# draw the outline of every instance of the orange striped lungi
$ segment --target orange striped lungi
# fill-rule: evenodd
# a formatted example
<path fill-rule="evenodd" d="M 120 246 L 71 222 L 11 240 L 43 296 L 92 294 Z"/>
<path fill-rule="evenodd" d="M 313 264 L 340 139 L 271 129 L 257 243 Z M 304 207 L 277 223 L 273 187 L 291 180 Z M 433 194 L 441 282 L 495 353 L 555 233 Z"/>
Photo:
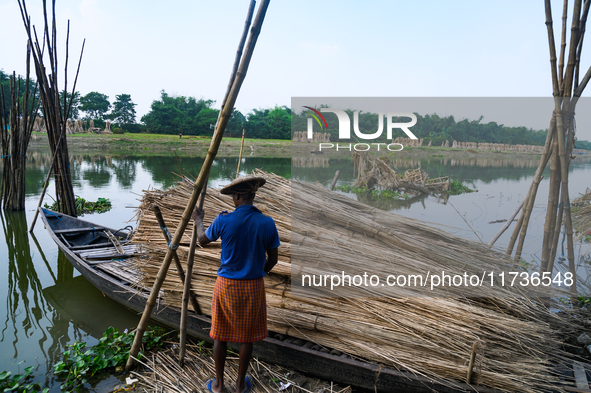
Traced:
<path fill-rule="evenodd" d="M 266 298 L 263 278 L 243 280 L 230 279 L 218 276 L 214 287 L 212 303 L 212 324 L 209 337 L 219 341 L 241 343 L 250 343 L 262 340 L 267 337 L 267 317 Z"/>

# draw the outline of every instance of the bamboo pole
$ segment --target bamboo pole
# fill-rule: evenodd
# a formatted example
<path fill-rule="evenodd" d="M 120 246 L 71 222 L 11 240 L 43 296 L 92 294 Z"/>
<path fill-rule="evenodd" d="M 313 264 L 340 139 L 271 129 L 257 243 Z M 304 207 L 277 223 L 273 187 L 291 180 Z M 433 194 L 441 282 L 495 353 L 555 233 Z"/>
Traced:
<path fill-rule="evenodd" d="M 568 0 L 564 0 L 563 5 L 562 22 L 561 45 L 560 54 L 560 58 L 558 66 L 559 67 L 558 74 L 559 79 L 557 85 L 562 86 L 563 79 L 564 61 L 565 52 L 566 46 L 566 28 L 567 24 L 568 4 Z"/>
<path fill-rule="evenodd" d="M 506 251 L 506 255 L 509 256 L 512 254 L 515 243 L 520 235 L 524 239 L 527 229 L 539 185 L 543 177 L 542 175 L 547 163 L 551 157 L 551 149 L 549 148 L 552 142 L 554 134 L 556 130 L 556 124 L 555 119 L 553 116 L 550 122 L 549 132 L 546 139 L 544 150 L 540 158 L 540 162 L 536 171 L 531 185 L 526 198 L 522 213 L 514 230 L 511 237 Z M 519 246 L 516 254 L 521 254 L 521 249 Z"/>
<path fill-rule="evenodd" d="M 4 93 L 4 89 L 0 87 L 0 122 L 1 142 L 0 146 L 3 165 L 4 169 L 8 163 L 6 163 L 8 148 L 8 129 L 6 119 L 7 114 L 4 113 L 5 101 Z M 4 185 L 9 183 L 6 177 L 7 172 L 3 169 L 2 180 L 0 186 L 0 206 L 2 203 L 4 192 Z"/>
<path fill-rule="evenodd" d="M 587 19 L 590 8 L 590 2 L 586 1 L 584 5 L 583 15 L 581 19 L 581 25 L 579 37 L 578 46 L 576 54 L 576 63 L 575 82 L 574 87 L 576 91 L 579 85 L 580 59 L 582 50 L 582 46 L 585 32 Z"/>
<path fill-rule="evenodd" d="M 180 348 L 179 359 L 179 364 L 181 367 L 184 363 L 184 359 L 186 346 L 186 332 L 188 308 L 188 300 L 191 295 L 191 286 L 194 256 L 197 240 L 197 227 L 194 225 L 191 239 L 188 259 L 187 264 L 187 274 L 184 280 L 184 285 L 182 298 L 181 311 L 180 328 L 179 326 L 180 335 L 179 350 Z M 208 177 L 206 183 L 201 192 L 198 204 L 199 209 L 203 209 L 207 189 Z M 200 310 L 198 314 L 202 314 Z"/>
<path fill-rule="evenodd" d="M 183 299 L 181 311 L 180 329 L 180 344 L 179 365 L 183 365 L 184 361 L 186 342 L 186 329 L 188 308 L 188 304 L 186 300 L 190 295 L 194 252 L 197 241 L 197 231 L 194 226 L 190 247 L 187 270 L 189 272 L 184 280 Z M 236 55 L 234 64 L 229 83 L 222 104 L 222 109 L 219 114 L 216 123 L 216 131 L 219 124 L 222 112 L 226 102 L 231 87 L 235 81 L 237 69 L 239 64 L 249 26 L 251 22 L 254 9 L 255 1 L 251 0 L 247 15 L 246 21 Z M 207 174 L 204 187 L 201 192 L 198 205 L 199 209 L 203 209 L 207 188 L 209 174 Z M 242 152 L 242 148 L 244 140 L 244 130 L 243 128 L 242 142 L 237 172 L 239 172 L 240 163 Z"/>
<path fill-rule="evenodd" d="M 561 91 L 565 94 L 559 95 L 554 90 L 555 114 L 557 118 L 558 142 L 558 147 L 561 169 L 560 167 L 562 185 L 561 202 L 563 206 L 566 219 L 566 232 L 568 247 L 569 270 L 573 275 L 573 284 L 570 292 L 576 295 L 576 270 L 574 262 L 574 247 L 572 237 L 572 224 L 570 206 L 570 201 L 568 187 L 568 172 L 570 157 L 566 157 L 567 149 L 567 144 L 565 140 L 567 129 L 567 125 L 564 120 L 564 115 L 568 116 L 569 121 L 571 121 L 570 100 L 571 92 L 573 84 L 574 72 L 576 61 L 576 49 L 578 45 L 579 35 L 581 7 L 582 3 L 581 0 L 575 0 L 573 12 L 568 62 L 563 82 L 565 87 Z M 563 108 L 567 109 L 563 113 Z"/>
<path fill-rule="evenodd" d="M 543 235 L 541 265 L 540 266 L 541 272 L 545 272 L 548 267 L 549 255 L 551 252 L 551 246 L 550 242 L 554 237 L 554 233 L 556 218 L 556 214 L 558 207 L 558 200 L 560 197 L 560 162 L 558 152 L 558 142 L 555 140 L 553 144 L 553 154 L 550 166 L 551 173 L 550 180 L 547 211 L 545 222 Z"/>
<path fill-rule="evenodd" d="M 220 120 L 216 129 L 200 172 L 194 184 L 192 194 L 184 211 L 182 218 L 160 268 L 135 335 L 134 340 L 126 366 L 128 370 L 132 367 L 140 347 L 145 330 L 167 271 L 172 259 L 172 253 L 178 246 L 190 219 L 198 197 L 206 183 L 214 159 L 216 155 L 239 92 L 247 71 L 261 28 L 270 0 L 263 0 L 259 8 L 250 33 L 249 40 L 227 100 L 221 112 Z"/>
<path fill-rule="evenodd" d="M 591 77 L 591 66 L 579 85 L 579 65 L 586 22 L 589 10 L 589 2 L 585 2 L 585 6 L 581 17 L 582 0 L 576 0 L 574 4 L 567 65 L 564 70 L 564 62 L 566 51 L 566 28 L 568 12 L 567 1 L 563 4 L 560 64 L 556 64 L 557 59 L 550 0 L 545 0 L 546 23 L 548 35 L 552 81 L 552 87 L 555 104 L 553 115 L 554 126 L 550 128 L 547 142 L 552 133 L 554 141 L 552 149 L 555 155 L 552 162 L 552 171 L 544 235 L 541 270 L 546 271 L 552 271 L 563 217 L 565 224 L 565 234 L 568 240 L 569 269 L 573 276 L 575 284 L 571 287 L 571 291 L 576 292 L 576 278 L 574 260 L 574 247 L 572 239 L 572 221 L 570 209 L 570 199 L 568 189 L 568 172 L 572 147 L 571 138 L 574 142 L 574 112 L 577 101 Z M 528 197 L 528 201 L 512 237 L 506 253 L 511 255 L 519 227 L 521 236 L 515 255 L 515 259 L 519 259 L 533 202 L 532 191 L 534 196 L 538 177 L 535 175 Z M 545 145 L 544 154 L 551 154 L 548 144 Z M 538 168 L 543 170 L 546 164 Z M 572 101 L 570 97 L 574 89 Z"/>
<path fill-rule="evenodd" d="M 253 14 L 256 2 L 255 0 L 251 0 L 249 6 L 242 34 L 240 39 L 232 68 L 231 75 L 222 102 L 222 106 L 217 118 L 216 125 L 216 130 L 220 120 L 223 110 L 227 102 L 228 97 L 235 81 L 239 66 L 241 63 L 241 59 L 249 28 L 251 24 Z"/>
<path fill-rule="evenodd" d="M 239 153 L 239 157 L 236 174 L 236 178 L 240 177 L 239 176 L 239 172 L 241 163 L 241 161 L 243 150 L 245 135 L 245 129 L 243 128 L 241 143 L 240 151 Z"/>
<path fill-rule="evenodd" d="M 167 227 L 160 210 L 158 206 L 154 204 L 153 210 L 158 223 L 167 242 L 170 243 L 171 239 Z M 179 278 L 184 284 L 187 276 L 185 274 L 175 249 L 173 251 L 173 257 Z M 198 303 L 193 294 L 192 293 L 189 297 L 192 305 L 196 313 L 201 314 L 201 311 Z"/>

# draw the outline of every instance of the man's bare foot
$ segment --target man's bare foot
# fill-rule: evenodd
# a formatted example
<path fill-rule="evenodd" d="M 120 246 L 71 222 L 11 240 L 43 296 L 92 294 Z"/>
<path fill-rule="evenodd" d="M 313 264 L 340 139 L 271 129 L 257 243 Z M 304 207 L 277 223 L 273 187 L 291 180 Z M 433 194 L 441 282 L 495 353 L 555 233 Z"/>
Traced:
<path fill-rule="evenodd" d="M 251 389 L 253 383 L 253 379 L 251 375 L 247 375 L 244 380 L 240 381 L 237 382 L 237 386 L 236 393 L 248 393 Z"/>
<path fill-rule="evenodd" d="M 205 385 L 208 390 L 213 393 L 221 393 L 223 390 L 223 385 L 216 380 L 218 379 L 213 379 L 206 381 Z"/>

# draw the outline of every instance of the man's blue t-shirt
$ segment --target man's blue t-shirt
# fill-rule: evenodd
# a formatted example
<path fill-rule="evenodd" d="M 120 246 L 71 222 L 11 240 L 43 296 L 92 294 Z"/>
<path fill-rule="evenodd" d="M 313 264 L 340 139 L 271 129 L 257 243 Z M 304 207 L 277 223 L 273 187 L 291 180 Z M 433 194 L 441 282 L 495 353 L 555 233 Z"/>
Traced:
<path fill-rule="evenodd" d="M 222 249 L 221 256 L 221 265 L 217 272 L 219 276 L 232 279 L 255 279 L 265 276 L 264 267 L 266 259 L 266 250 L 279 247 L 280 243 L 278 233 L 273 219 L 261 213 L 259 209 L 251 205 L 241 205 L 231 213 L 223 212 L 217 216 L 205 233 L 210 242 L 221 238 Z"/>

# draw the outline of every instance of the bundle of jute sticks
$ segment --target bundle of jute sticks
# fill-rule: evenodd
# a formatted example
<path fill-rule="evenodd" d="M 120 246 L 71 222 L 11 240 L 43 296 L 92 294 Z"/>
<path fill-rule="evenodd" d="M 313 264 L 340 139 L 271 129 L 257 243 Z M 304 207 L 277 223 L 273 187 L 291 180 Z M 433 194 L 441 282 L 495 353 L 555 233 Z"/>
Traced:
<path fill-rule="evenodd" d="M 548 298 L 530 297 L 519 291 L 488 285 L 481 286 L 479 295 L 440 291 L 428 296 L 417 293 L 412 297 L 406 288 L 389 288 L 387 293 L 377 293 L 371 288 L 347 297 L 327 296 L 313 297 L 292 289 L 292 272 L 322 270 L 319 265 L 330 265 L 339 269 L 359 270 L 359 255 L 364 253 L 374 272 L 382 274 L 394 270 L 399 274 L 425 269 L 459 274 L 484 270 L 498 272 L 515 269 L 503 256 L 484 245 L 463 239 L 421 222 L 369 207 L 318 185 L 295 182 L 257 170 L 254 175 L 266 177 L 268 183 L 257 192 L 255 205 L 274 219 L 280 236 L 279 263 L 265 279 L 268 305 L 268 327 L 270 331 L 304 339 L 367 360 L 432 378 L 450 385 L 457 381 L 465 381 L 469 370 L 473 373 L 470 382 L 506 391 L 537 392 L 552 389 L 560 391 L 553 370 L 566 356 L 560 349 L 562 335 L 575 328 L 567 314 L 548 311 Z M 138 225 L 134 241 L 145 245 L 149 252 L 139 263 L 144 274 L 143 285 L 148 288 L 152 286 L 166 250 L 167 244 L 152 210 L 153 205 L 159 206 L 170 232 L 174 234 L 192 190 L 192 182 L 185 178 L 169 190 L 145 190 L 138 211 Z M 196 249 L 191 291 L 196 295 L 202 312 L 209 315 L 221 248 L 218 242 Z M 210 188 L 204 204 L 206 228 L 222 210 L 233 211 L 230 198 Z M 183 286 L 172 265 L 163 286 L 165 303 L 180 307 Z M 183 266 L 186 262 L 193 226 L 191 222 L 177 250 Z M 477 348 L 475 366 L 469 367 L 473 347 Z M 322 258 L 322 263 L 304 264 L 306 259 Z"/>

